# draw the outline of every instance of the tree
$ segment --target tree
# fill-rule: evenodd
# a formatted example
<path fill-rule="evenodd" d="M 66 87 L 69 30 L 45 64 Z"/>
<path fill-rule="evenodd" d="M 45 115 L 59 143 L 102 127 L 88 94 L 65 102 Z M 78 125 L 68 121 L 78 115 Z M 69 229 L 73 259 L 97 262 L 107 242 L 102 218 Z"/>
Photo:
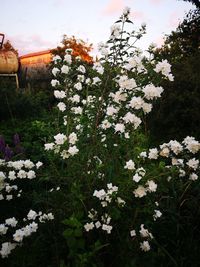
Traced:
<path fill-rule="evenodd" d="M 14 52 L 18 57 L 18 52 L 13 46 L 9 40 L 7 40 L 3 45 L 2 50 L 7 51 L 11 51 Z"/>
<path fill-rule="evenodd" d="M 150 136 L 154 137 L 154 142 L 165 141 L 172 138 L 180 139 L 187 135 L 200 136 L 200 83 L 199 79 L 200 59 L 200 10 L 196 9 L 188 13 L 183 21 L 176 30 L 171 33 L 166 39 L 165 44 L 159 49 L 155 51 L 156 56 L 160 58 L 165 57 L 172 65 L 172 72 L 175 76 L 175 80 L 173 84 L 171 84 L 166 81 L 163 85 L 165 90 L 161 100 L 155 107 L 149 118 L 149 127 L 151 130 Z"/>
<path fill-rule="evenodd" d="M 200 8 L 200 1 L 198 0 L 182 0 L 188 2 L 189 2 L 195 5 L 197 7 L 195 8 Z"/>
<path fill-rule="evenodd" d="M 92 49 L 92 44 L 88 44 L 84 41 L 80 39 L 75 38 L 75 36 L 69 37 L 66 35 L 64 35 L 62 40 L 61 42 L 63 46 L 58 46 L 56 49 L 52 50 L 53 54 L 58 54 L 62 56 L 65 54 L 65 50 L 69 48 L 73 49 L 72 55 L 75 57 L 80 56 L 82 60 L 87 62 L 89 63 L 93 62 L 93 60 L 92 56 L 89 55 L 89 51 L 90 53 Z"/>

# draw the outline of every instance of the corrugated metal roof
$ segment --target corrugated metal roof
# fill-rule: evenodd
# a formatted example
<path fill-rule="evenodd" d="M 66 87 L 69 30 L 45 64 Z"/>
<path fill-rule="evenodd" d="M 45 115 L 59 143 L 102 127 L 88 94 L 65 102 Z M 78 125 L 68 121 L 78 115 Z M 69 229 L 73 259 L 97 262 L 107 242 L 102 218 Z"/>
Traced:
<path fill-rule="evenodd" d="M 27 54 L 19 57 L 19 59 L 27 58 L 41 55 L 46 54 L 52 53 L 50 52 L 53 50 L 43 50 L 45 51 L 41 51 Z"/>

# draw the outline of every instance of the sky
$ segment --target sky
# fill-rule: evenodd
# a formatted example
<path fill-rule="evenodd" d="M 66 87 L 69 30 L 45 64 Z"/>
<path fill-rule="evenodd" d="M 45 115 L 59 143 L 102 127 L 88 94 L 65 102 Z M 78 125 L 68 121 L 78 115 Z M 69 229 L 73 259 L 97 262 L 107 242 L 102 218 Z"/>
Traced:
<path fill-rule="evenodd" d="M 173 30 L 175 30 L 178 24 L 183 18 L 186 12 L 193 8 L 192 4 L 183 1 L 173 0 L 71 0 L 4 0 L 0 0 L 0 33 L 4 33 L 6 39 L 10 40 L 13 45 L 18 51 L 20 55 L 54 48 L 59 45 L 64 34 L 68 36 L 74 36 L 92 44 L 94 48 L 93 55 L 97 54 L 97 44 L 100 42 L 106 42 L 110 35 L 110 28 L 123 12 L 124 7 L 131 7 L 131 19 L 134 23 L 135 30 L 142 23 L 147 23 L 147 33 L 138 46 L 145 50 L 151 43 L 156 43 L 159 47 L 163 42 L 163 38 Z"/>

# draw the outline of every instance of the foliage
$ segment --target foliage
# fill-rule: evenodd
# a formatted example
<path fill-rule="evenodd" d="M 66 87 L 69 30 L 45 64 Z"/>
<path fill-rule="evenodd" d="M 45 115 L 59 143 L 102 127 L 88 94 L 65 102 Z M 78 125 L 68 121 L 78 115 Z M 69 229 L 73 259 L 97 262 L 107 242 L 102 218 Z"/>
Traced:
<path fill-rule="evenodd" d="M 195 5 L 197 7 L 195 8 L 200 8 L 200 1 L 198 0 L 181 0 L 184 1 L 189 2 Z"/>
<path fill-rule="evenodd" d="M 5 51 L 11 51 L 14 52 L 18 57 L 18 52 L 13 46 L 9 40 L 7 40 L 3 45 L 2 50 Z"/>
<path fill-rule="evenodd" d="M 126 7 L 121 17 L 111 28 L 110 40 L 106 43 L 100 43 L 99 48 L 102 55 L 100 60 L 91 64 L 73 57 L 73 50 L 66 48 L 64 55 L 54 55 L 52 70 L 53 77 L 51 84 L 54 89 L 54 95 L 58 102 L 53 113 L 54 120 L 49 116 L 38 118 L 25 124 L 20 134 L 23 145 L 30 153 L 23 155 L 37 161 L 42 159 L 44 164 L 36 180 L 28 187 L 23 179 L 19 180 L 21 186 L 29 191 L 23 203 L 16 202 L 17 211 L 25 211 L 31 204 L 32 210 L 37 210 L 36 217 L 40 220 L 40 210 L 53 213 L 54 221 L 23 243 L 22 247 L 16 248 L 10 256 L 1 261 L 1 266 L 64 267 L 89 266 L 93 267 L 114 266 L 136 267 L 143 266 L 183 267 L 199 265 L 198 227 L 199 221 L 199 163 L 200 143 L 194 137 L 188 136 L 181 141 L 171 140 L 149 150 L 146 122 L 146 116 L 163 93 L 161 85 L 173 81 L 171 66 L 168 61 L 151 54 L 147 58 L 134 44 L 146 32 L 143 24 L 138 31 L 132 30 L 133 24 L 129 18 L 130 10 Z M 8 169 L 17 164 L 1 161 L 3 190 L 6 191 L 5 179 L 10 183 Z M 15 203 L 4 202 L 3 212 L 8 212 L 13 208 Z M 21 163 L 26 173 L 31 161 Z M 18 168 L 15 172 L 18 178 L 26 174 Z M 3 219 L 0 223 L 4 224 L 3 233 L 7 224 Z M 31 212 L 28 217 L 34 217 L 35 213 Z"/>
<path fill-rule="evenodd" d="M 165 43 L 162 48 L 155 50 L 155 56 L 159 58 L 166 57 L 173 67 L 172 68 L 175 79 L 173 84 L 167 82 L 163 83 L 163 87 L 165 88 L 161 102 L 155 105 L 155 107 L 149 118 L 148 123 L 151 135 L 152 142 L 161 142 L 175 138 L 180 140 L 188 135 L 193 135 L 198 138 L 200 134 L 200 118 L 199 120 L 200 105 L 199 101 L 200 97 L 199 68 L 200 52 L 199 48 L 200 46 L 199 17 L 199 10 L 195 10 L 190 12 L 179 26 L 176 31 L 171 33 L 167 38 Z"/>
<path fill-rule="evenodd" d="M 52 50 L 53 54 L 57 54 L 61 56 L 63 56 L 66 49 L 72 49 L 73 51 L 72 55 L 75 57 L 79 56 L 84 61 L 90 63 L 94 60 L 92 58 L 89 54 L 89 53 L 92 49 L 92 44 L 88 44 L 84 41 L 80 39 L 75 38 L 75 36 L 69 37 L 66 35 L 64 35 L 62 41 L 61 40 L 62 46 L 58 46 L 56 49 Z"/>

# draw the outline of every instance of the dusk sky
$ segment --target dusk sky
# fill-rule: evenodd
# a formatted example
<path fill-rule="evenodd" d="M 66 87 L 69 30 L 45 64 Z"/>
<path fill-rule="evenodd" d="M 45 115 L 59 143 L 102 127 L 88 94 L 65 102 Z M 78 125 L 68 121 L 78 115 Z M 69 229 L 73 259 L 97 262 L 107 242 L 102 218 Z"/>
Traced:
<path fill-rule="evenodd" d="M 54 48 L 59 44 L 64 34 L 70 37 L 71 35 L 93 44 L 95 49 L 99 42 L 107 40 L 110 34 L 110 28 L 119 17 L 126 6 L 131 7 L 131 18 L 137 27 L 144 22 L 147 24 L 147 33 L 139 45 L 143 48 L 147 48 L 149 44 L 153 42 L 161 45 L 165 34 L 168 34 L 175 29 L 179 22 L 183 19 L 185 12 L 189 11 L 193 7 L 190 3 L 176 0 L 72 0 L 74 1 L 66 0 L 0 0 L 0 32 L 4 33 L 21 55 L 28 53 Z"/>

